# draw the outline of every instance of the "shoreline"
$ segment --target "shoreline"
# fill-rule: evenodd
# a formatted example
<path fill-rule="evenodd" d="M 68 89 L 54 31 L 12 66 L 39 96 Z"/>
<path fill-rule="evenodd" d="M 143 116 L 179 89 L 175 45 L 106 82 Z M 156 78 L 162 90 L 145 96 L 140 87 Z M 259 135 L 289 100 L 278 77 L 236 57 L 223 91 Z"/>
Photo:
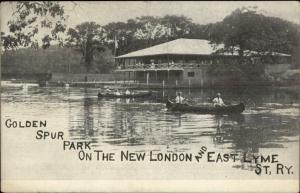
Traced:
<path fill-rule="evenodd" d="M 207 85 L 205 86 L 193 85 L 189 87 L 188 85 L 180 85 L 178 86 L 165 84 L 164 88 L 161 84 L 153 84 L 137 83 L 118 81 L 117 83 L 113 82 L 76 82 L 70 83 L 64 82 L 58 81 L 60 82 L 49 82 L 46 84 L 40 85 L 37 81 L 17 80 L 9 81 L 11 80 L 1 80 L 1 87 L 23 87 L 21 88 L 28 87 L 38 87 L 42 88 L 53 87 L 63 87 L 92 88 L 103 89 L 101 88 L 119 89 L 123 89 L 127 88 L 135 90 L 177 90 L 177 89 L 190 91 L 191 90 L 204 89 L 202 90 L 217 89 L 247 89 L 270 89 L 281 90 L 287 92 L 291 94 L 300 95 L 300 84 L 294 84 L 296 85 L 288 84 L 249 84 L 227 85 Z"/>
<path fill-rule="evenodd" d="M 194 84 L 189 85 L 187 84 L 180 84 L 176 85 L 173 83 L 168 82 L 164 84 L 160 83 L 142 83 L 130 81 L 86 81 L 88 82 L 82 81 L 75 82 L 59 81 L 45 81 L 41 82 L 34 80 L 16 80 L 13 79 L 9 80 L 1 80 L 1 86 L 21 86 L 25 84 L 33 86 L 46 87 L 67 87 L 100 88 L 104 88 L 108 86 L 115 88 L 125 88 L 123 87 L 134 89 L 203 89 L 226 88 L 236 88 L 248 86 L 246 87 L 251 88 L 257 88 L 261 87 L 276 88 L 282 89 L 288 91 L 294 91 L 298 90 L 300 95 L 300 83 L 296 82 L 295 84 L 288 82 L 268 82 L 264 81 L 264 82 L 260 81 L 250 82 L 239 82 L 224 84 L 226 83 L 220 84 L 204 84 L 206 85 Z"/>

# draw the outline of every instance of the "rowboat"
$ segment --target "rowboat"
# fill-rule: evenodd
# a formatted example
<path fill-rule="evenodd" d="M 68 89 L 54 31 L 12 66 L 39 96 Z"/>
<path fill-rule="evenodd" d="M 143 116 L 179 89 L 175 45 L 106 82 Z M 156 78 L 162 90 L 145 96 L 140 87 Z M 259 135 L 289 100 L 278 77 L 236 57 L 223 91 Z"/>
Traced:
<path fill-rule="evenodd" d="M 104 97 L 109 98 L 143 98 L 150 97 L 152 94 L 151 90 L 150 92 L 145 92 L 130 94 L 124 94 L 118 95 L 111 93 L 100 93 L 99 91 L 98 95 L 98 98 L 106 98 Z"/>
<path fill-rule="evenodd" d="M 242 113 L 245 109 L 245 105 L 242 103 L 236 105 L 224 106 L 220 107 L 222 106 L 213 107 L 215 106 L 194 106 L 187 104 L 178 104 L 168 100 L 166 103 L 166 105 L 167 109 L 171 111 L 186 112 L 190 113 L 209 114 L 238 114 Z"/>

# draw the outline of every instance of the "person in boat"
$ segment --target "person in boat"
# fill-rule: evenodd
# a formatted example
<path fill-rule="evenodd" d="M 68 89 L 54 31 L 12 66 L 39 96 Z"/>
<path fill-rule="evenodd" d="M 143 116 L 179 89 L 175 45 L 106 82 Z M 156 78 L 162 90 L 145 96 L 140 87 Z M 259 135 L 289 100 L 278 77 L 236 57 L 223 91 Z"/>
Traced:
<path fill-rule="evenodd" d="M 118 89 L 117 89 L 114 94 L 118 96 L 122 95 L 121 94 Z"/>
<path fill-rule="evenodd" d="M 183 102 L 185 99 L 181 96 L 181 92 L 177 92 L 177 97 L 176 95 L 175 102 L 178 104 L 183 104 Z"/>
<path fill-rule="evenodd" d="M 127 89 L 126 88 L 125 95 L 130 95 L 132 93 Z"/>
<path fill-rule="evenodd" d="M 217 97 L 212 100 L 214 101 L 212 101 L 214 106 L 216 107 L 219 106 L 219 107 L 222 106 L 226 106 L 223 101 L 221 97 L 221 94 L 219 93 L 217 93 Z"/>
<path fill-rule="evenodd" d="M 111 93 L 111 91 L 108 87 L 107 89 L 106 87 L 105 92 L 107 94 Z"/>

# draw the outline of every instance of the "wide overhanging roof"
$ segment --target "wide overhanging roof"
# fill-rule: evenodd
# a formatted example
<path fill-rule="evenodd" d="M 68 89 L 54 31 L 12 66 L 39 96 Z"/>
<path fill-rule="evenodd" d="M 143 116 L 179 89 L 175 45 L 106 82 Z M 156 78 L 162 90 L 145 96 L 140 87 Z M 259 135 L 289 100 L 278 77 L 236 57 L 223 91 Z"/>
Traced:
<path fill-rule="evenodd" d="M 198 39 L 177 39 L 172 41 L 164 43 L 154 46 L 140 50 L 116 57 L 117 59 L 124 58 L 134 58 L 147 56 L 164 55 L 210 55 L 215 53 L 217 49 L 223 48 L 223 45 L 220 45 L 215 48 L 213 46 L 208 40 Z M 237 56 L 239 52 L 234 52 L 236 53 L 223 53 L 218 55 L 232 55 Z M 291 56 L 286 54 L 277 53 L 274 55 L 287 56 Z M 254 54 L 254 52 L 251 53 Z"/>
<path fill-rule="evenodd" d="M 215 51 L 212 46 L 209 42 L 208 40 L 192 39 L 179 39 L 161 44 L 147 48 L 129 53 L 127 54 L 116 57 L 117 58 L 130 58 L 146 56 L 161 55 L 168 55 L 166 54 L 175 55 L 209 55 L 213 53 Z"/>

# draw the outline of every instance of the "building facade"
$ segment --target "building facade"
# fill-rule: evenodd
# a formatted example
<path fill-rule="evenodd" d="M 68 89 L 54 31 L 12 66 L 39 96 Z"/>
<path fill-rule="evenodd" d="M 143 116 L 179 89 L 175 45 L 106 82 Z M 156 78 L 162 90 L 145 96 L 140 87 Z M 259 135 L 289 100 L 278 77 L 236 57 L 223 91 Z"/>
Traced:
<path fill-rule="evenodd" d="M 235 79 L 234 74 L 229 76 L 224 74 L 224 76 L 214 75 L 210 72 L 212 68 L 217 68 L 223 65 L 238 65 L 241 60 L 237 52 L 216 54 L 217 49 L 221 48 L 223 46 L 215 47 L 206 40 L 194 39 L 178 39 L 172 41 L 140 50 L 116 57 L 116 62 L 117 68 L 115 72 L 123 74 L 124 78 L 142 83 L 160 83 L 164 82 L 168 84 L 179 85 L 186 85 L 190 84 L 199 86 L 210 85 L 219 82 L 224 82 Z M 275 64 L 279 63 L 281 64 L 290 62 L 290 55 L 276 53 L 270 58 L 263 58 L 256 55 L 252 52 L 247 54 L 246 51 L 244 58 L 249 64 L 255 64 L 266 63 Z"/>

